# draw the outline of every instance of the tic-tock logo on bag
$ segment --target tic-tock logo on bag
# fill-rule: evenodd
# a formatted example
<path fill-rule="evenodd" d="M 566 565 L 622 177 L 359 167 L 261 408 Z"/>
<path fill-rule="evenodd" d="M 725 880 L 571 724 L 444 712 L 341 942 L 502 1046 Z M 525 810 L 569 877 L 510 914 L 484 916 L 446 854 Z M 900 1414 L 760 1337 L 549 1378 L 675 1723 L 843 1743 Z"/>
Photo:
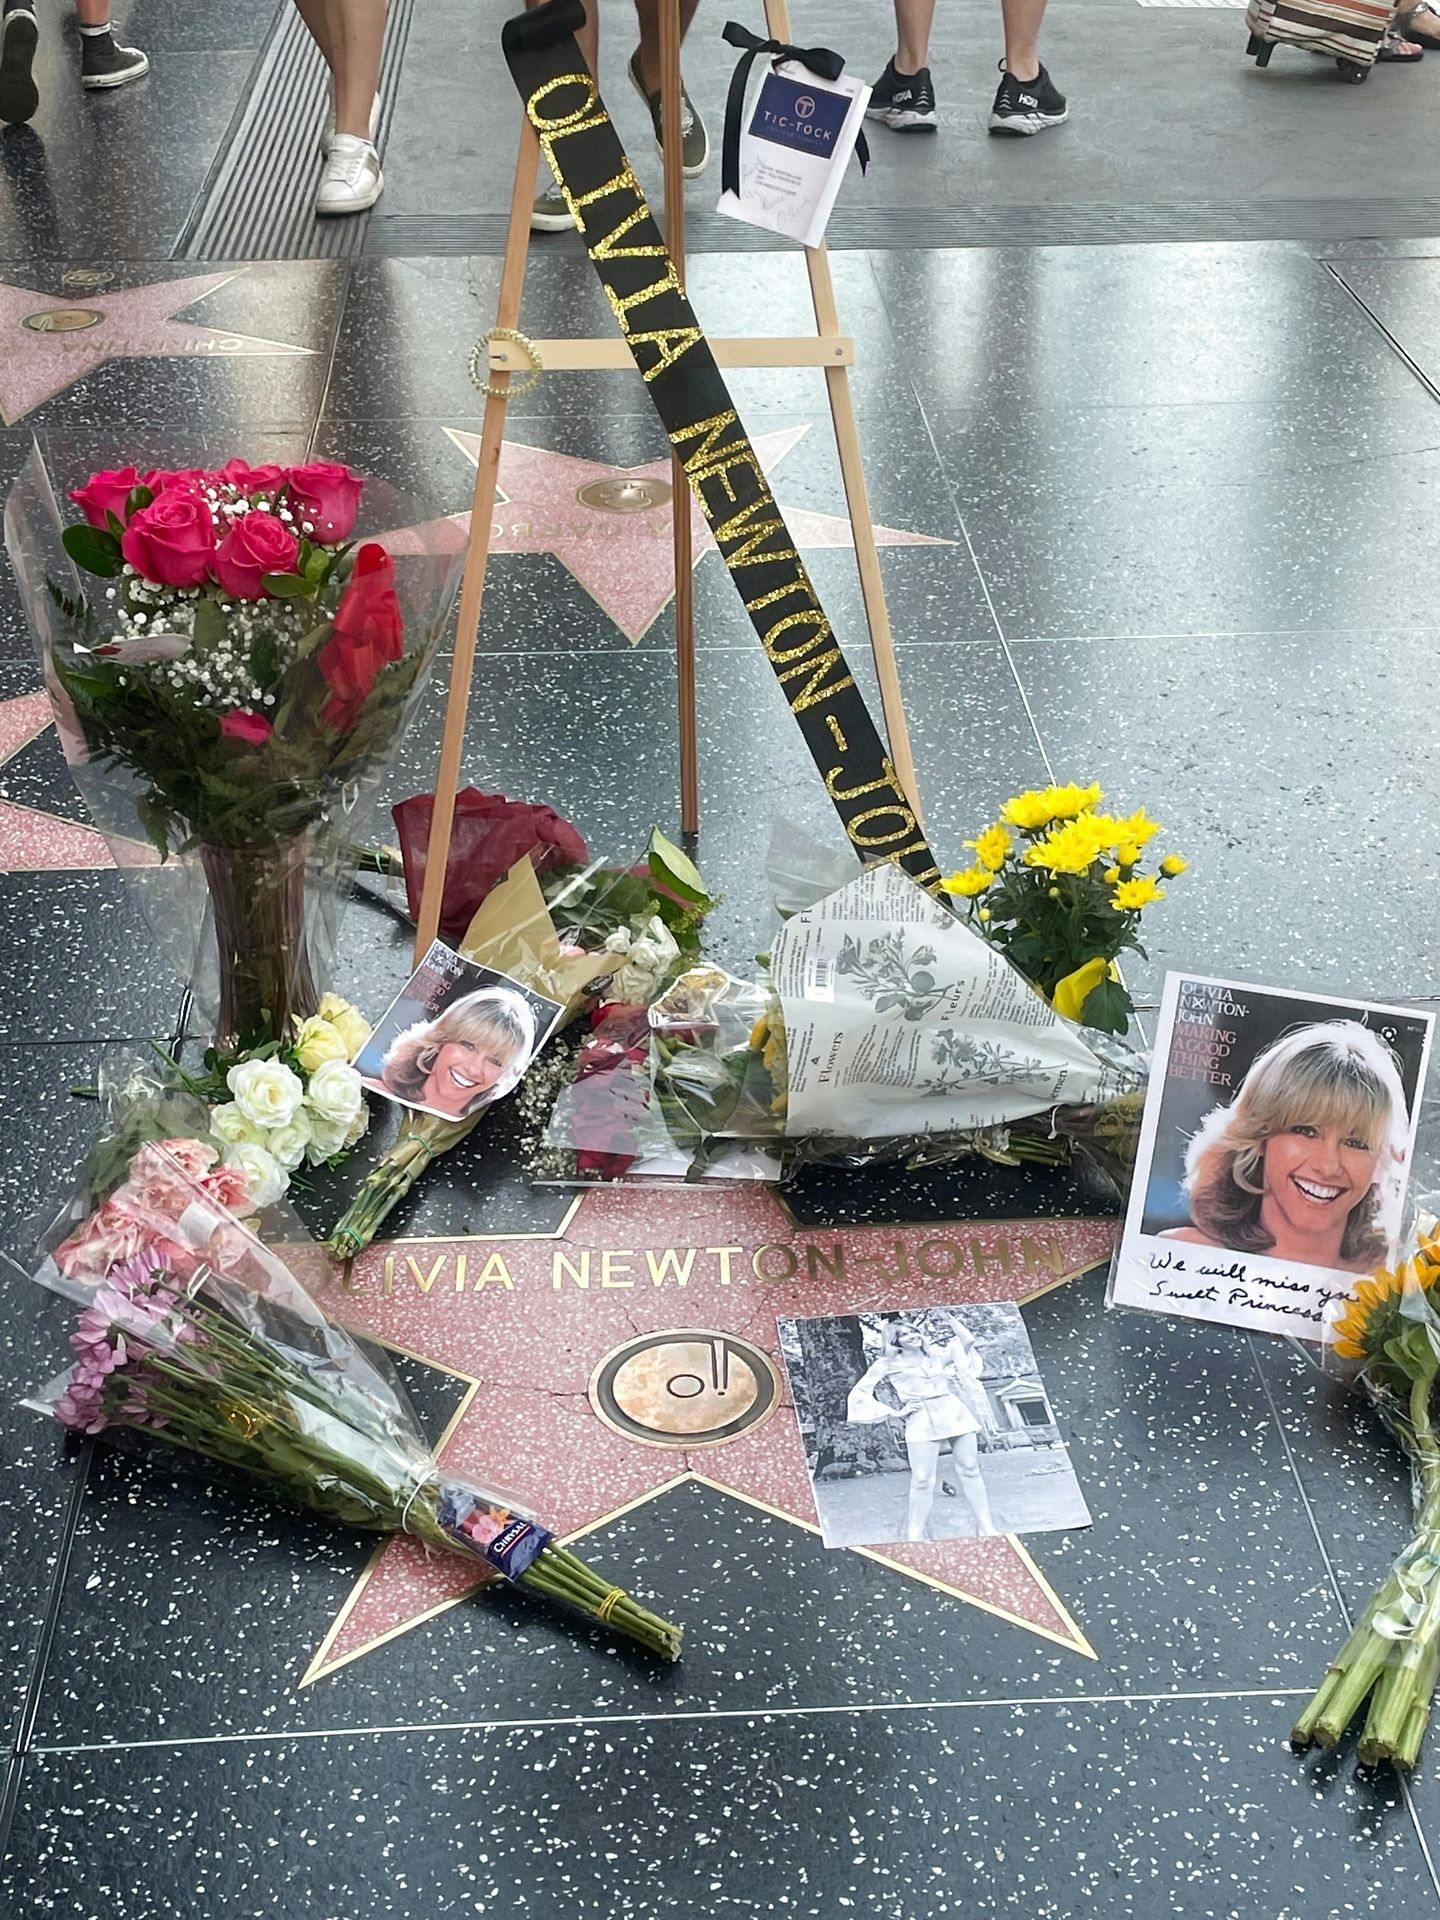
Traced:
<path fill-rule="evenodd" d="M 758 138 L 827 159 L 833 155 L 835 143 L 847 117 L 850 101 L 845 95 L 809 86 L 772 72 L 766 76 L 758 98 L 749 131 Z"/>

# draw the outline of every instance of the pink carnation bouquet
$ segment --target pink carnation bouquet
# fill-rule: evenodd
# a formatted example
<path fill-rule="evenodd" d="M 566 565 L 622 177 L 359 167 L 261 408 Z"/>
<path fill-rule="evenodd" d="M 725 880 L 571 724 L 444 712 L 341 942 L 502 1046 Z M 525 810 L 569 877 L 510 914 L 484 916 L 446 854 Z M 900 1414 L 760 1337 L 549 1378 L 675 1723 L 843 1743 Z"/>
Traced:
<path fill-rule="evenodd" d="M 503 1579 L 628 1637 L 669 1660 L 680 1654 L 681 1631 L 561 1545 L 545 1527 L 497 1489 L 454 1476 L 432 1457 L 400 1382 L 379 1350 L 363 1344 L 327 1316 L 313 1295 L 326 1264 L 294 1221 L 287 1229 L 283 1258 L 241 1219 L 250 1205 L 242 1173 L 216 1164 L 214 1150 L 193 1138 L 142 1143 L 103 1205 L 87 1215 L 83 1197 L 43 1242 L 36 1279 L 75 1307 L 68 1367 L 25 1402 L 73 1431 L 177 1451 L 334 1522 L 380 1533 L 409 1533 L 431 1550 L 468 1559 L 479 1585 Z"/>
<path fill-rule="evenodd" d="M 323 984 L 325 909 L 334 899 L 343 843 L 401 732 L 433 655 L 458 575 L 459 533 L 448 551 L 398 556 L 357 531 L 374 486 L 342 464 L 325 461 L 140 472 L 134 465 L 95 473 L 68 495 L 81 518 L 65 526 L 37 450 L 8 498 L 4 535 L 37 643 L 64 747 L 84 796 L 123 869 L 196 870 L 213 924 L 214 963 L 196 969 L 196 932 L 169 887 L 158 922 L 192 942 L 180 966 L 214 1011 L 222 1044 L 282 1033 L 315 1011 Z"/>

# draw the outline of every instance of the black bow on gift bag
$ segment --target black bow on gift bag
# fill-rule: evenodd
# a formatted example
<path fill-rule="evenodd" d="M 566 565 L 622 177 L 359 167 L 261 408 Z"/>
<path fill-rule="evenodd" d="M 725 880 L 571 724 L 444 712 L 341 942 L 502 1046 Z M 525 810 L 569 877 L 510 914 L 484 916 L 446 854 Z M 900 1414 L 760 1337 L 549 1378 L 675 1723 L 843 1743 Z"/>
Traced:
<path fill-rule="evenodd" d="M 763 39 L 733 20 L 723 28 L 723 39 L 743 51 L 730 83 L 726 109 L 722 164 L 722 190 L 740 194 L 739 147 L 744 103 L 753 64 L 760 54 L 771 56 L 772 68 L 789 59 L 799 63 L 824 81 L 838 81 L 845 67 L 844 57 L 825 47 L 801 48 L 773 39 Z M 857 136 L 855 151 L 863 176 L 868 166 L 869 148 L 862 130 Z"/>

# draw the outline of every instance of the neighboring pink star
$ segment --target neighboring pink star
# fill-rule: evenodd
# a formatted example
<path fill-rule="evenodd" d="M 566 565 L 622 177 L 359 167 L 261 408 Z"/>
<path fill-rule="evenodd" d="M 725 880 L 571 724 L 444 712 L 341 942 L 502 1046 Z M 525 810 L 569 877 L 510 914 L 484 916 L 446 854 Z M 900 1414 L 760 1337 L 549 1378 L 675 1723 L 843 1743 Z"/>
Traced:
<path fill-rule="evenodd" d="M 116 865 L 110 847 L 96 828 L 6 801 L 0 801 L 0 872 L 33 872 L 109 868 Z M 54 720 L 48 696 L 42 691 L 0 701 L 0 769 L 39 737 Z M 126 842 L 122 853 L 127 865 L 154 864 L 157 856 L 147 844 Z"/>
<path fill-rule="evenodd" d="M 58 296 L 0 282 L 0 422 L 10 426 L 108 361 L 120 358 L 297 356 L 314 350 L 178 321 L 173 317 L 239 276 L 234 271 L 170 280 L 102 295 Z M 88 327 L 68 332 L 37 331 L 23 323 L 34 315 L 74 308 L 103 316 Z"/>
<path fill-rule="evenodd" d="M 580 489 L 601 481 L 671 481 L 668 457 L 628 469 L 507 440 L 501 452 L 497 506 L 491 548 L 492 553 L 553 553 L 633 643 L 637 643 L 674 596 L 672 517 L 669 502 L 633 512 L 606 511 L 579 501 Z M 849 518 L 782 505 L 786 525 L 799 548 L 849 548 L 853 542 Z M 442 528 L 449 537 L 468 534 L 470 514 L 458 513 L 388 537 L 398 551 L 425 551 Z M 755 436 L 753 444 L 767 477 L 810 429 L 804 424 Z M 874 535 L 881 546 L 954 544 L 943 539 L 877 525 Z M 692 565 L 716 546 L 693 495 L 691 501 Z M 478 460 L 480 436 L 446 428 L 449 436 L 473 463 Z"/>

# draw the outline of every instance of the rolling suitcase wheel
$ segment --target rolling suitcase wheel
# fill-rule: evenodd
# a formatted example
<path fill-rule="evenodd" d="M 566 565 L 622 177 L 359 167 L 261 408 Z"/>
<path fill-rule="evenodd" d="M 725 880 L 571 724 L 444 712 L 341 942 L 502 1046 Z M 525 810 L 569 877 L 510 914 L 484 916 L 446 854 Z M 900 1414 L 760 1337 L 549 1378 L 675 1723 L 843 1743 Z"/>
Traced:
<path fill-rule="evenodd" d="M 1252 35 L 1246 52 L 1254 56 L 1258 69 L 1267 67 L 1274 49 L 1274 43 L 1260 40 L 1257 36 Z"/>
<path fill-rule="evenodd" d="M 1344 59 L 1337 59 L 1336 65 L 1344 79 L 1353 84 L 1363 83 L 1369 76 L 1369 67 Z"/>

